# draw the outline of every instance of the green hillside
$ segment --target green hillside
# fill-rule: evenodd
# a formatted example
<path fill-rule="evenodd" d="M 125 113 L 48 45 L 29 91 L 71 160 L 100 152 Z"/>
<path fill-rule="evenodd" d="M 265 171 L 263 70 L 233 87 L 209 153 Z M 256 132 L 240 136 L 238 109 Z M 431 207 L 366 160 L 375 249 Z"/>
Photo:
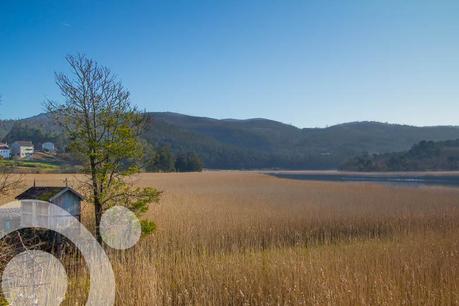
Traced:
<path fill-rule="evenodd" d="M 442 141 L 435 142 L 433 141 L 422 141 L 417 144 L 413 145 L 411 149 L 405 152 L 401 152 L 370 155 L 366 154 L 352 158 L 342 166 L 342 170 L 361 171 L 446 171 L 459 170 L 459 138 L 458 140 Z"/>
<path fill-rule="evenodd" d="M 450 126 L 418 127 L 372 122 L 356 122 L 337 125 L 325 128 L 310 128 L 302 129 L 276 121 L 264 119 L 253 119 L 243 120 L 227 119 L 219 120 L 210 118 L 190 116 L 167 112 L 165 113 L 147 113 L 148 120 L 142 136 L 146 141 L 156 147 L 169 146 L 175 154 L 183 152 L 194 152 L 200 156 L 206 168 L 233 169 L 276 168 L 297 169 L 329 169 L 336 168 L 351 158 L 365 153 L 376 154 L 409 150 L 412 145 L 424 140 L 440 141 L 459 138 L 459 127 Z M 53 139 L 62 147 L 65 143 L 59 129 L 45 114 L 17 121 L 0 121 L 0 134 L 9 141 L 28 136 L 23 127 L 30 130 L 31 140 L 37 143 L 46 138 Z"/>

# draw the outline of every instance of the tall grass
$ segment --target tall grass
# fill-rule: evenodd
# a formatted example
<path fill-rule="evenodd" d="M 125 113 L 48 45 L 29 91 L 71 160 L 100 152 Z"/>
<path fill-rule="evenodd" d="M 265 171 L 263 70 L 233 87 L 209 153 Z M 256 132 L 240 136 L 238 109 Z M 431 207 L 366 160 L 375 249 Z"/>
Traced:
<path fill-rule="evenodd" d="M 135 183 L 144 186 L 155 186 L 165 191 L 161 205 L 152 208 L 149 214 L 158 224 L 158 231 L 153 235 L 145 238 L 134 248 L 125 252 L 109 251 L 117 280 L 117 305 L 272 305 L 276 304 L 335 305 L 359 305 L 368 304 L 391 305 L 446 305 L 459 304 L 459 190 L 450 188 L 404 188 L 369 184 L 304 182 L 285 180 L 254 173 L 215 172 L 195 174 L 145 174 L 138 177 Z M 77 284 L 69 294 L 68 305 L 84 304 L 84 292 L 87 288 L 87 277 L 78 272 L 72 274 L 72 281 Z M 37 180 L 52 183 L 61 180 L 62 176 L 40 175 Z M 86 212 L 89 217 L 91 212 L 88 206 Z"/>

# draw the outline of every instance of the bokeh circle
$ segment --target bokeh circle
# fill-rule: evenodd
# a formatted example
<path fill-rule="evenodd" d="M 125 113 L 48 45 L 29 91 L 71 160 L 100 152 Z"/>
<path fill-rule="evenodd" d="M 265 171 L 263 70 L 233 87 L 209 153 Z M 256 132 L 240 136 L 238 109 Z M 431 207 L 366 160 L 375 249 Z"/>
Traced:
<path fill-rule="evenodd" d="M 101 218 L 100 229 L 101 236 L 105 243 L 109 245 L 112 248 L 120 250 L 128 249 L 133 246 L 139 241 L 141 234 L 141 225 L 139 220 L 133 212 L 126 208 L 121 206 L 115 206 L 105 211 Z"/>
<path fill-rule="evenodd" d="M 33 250 L 28 250 L 17 255 L 9 261 L 4 270 L 2 277 L 2 291 L 9 304 L 14 305 L 23 305 L 27 306 L 44 305 L 49 306 L 60 305 L 64 299 L 67 289 L 67 275 L 64 267 L 60 261 L 52 255 L 43 251 Z"/>

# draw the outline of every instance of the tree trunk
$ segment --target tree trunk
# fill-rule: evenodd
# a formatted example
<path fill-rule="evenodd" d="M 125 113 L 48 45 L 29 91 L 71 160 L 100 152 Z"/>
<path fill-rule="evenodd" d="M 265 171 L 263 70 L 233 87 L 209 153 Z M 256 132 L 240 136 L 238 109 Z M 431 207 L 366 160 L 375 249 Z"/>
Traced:
<path fill-rule="evenodd" d="M 100 225 L 103 212 L 102 206 L 98 198 L 94 198 L 95 214 L 96 232 L 96 238 L 99 243 L 99 244 L 103 245 L 103 241 L 100 232 Z"/>
<path fill-rule="evenodd" d="M 100 225 L 103 212 L 98 186 L 98 184 L 96 172 L 96 168 L 94 159 L 90 159 L 91 172 L 91 176 L 93 187 L 94 204 L 95 210 L 95 231 L 96 239 L 102 246 L 103 242 L 100 232 Z"/>

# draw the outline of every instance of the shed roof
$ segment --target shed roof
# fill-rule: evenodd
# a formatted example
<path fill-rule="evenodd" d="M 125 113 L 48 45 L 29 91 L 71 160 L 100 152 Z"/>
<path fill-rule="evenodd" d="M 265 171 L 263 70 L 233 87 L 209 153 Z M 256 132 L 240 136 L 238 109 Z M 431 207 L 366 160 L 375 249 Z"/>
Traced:
<path fill-rule="evenodd" d="M 83 200 L 83 196 L 70 187 L 37 187 L 33 186 L 35 187 L 31 187 L 22 193 L 15 197 L 18 200 L 34 199 L 44 201 L 51 201 L 57 198 L 66 192 L 69 191 L 81 200 Z"/>

